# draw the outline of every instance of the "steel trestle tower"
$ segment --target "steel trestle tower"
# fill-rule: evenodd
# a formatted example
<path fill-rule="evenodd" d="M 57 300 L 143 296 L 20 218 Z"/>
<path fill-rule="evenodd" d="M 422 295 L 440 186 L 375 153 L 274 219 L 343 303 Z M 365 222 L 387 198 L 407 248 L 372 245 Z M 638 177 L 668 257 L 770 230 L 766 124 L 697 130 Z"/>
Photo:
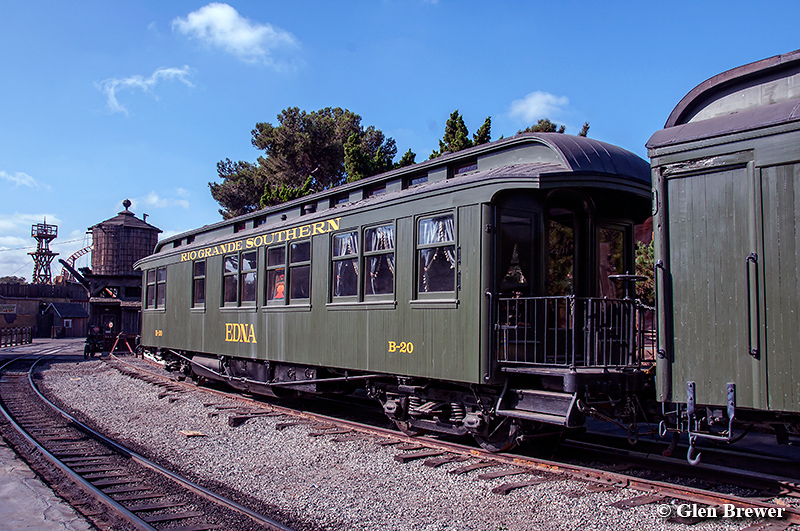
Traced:
<path fill-rule="evenodd" d="M 32 228 L 31 237 L 37 240 L 37 252 L 27 253 L 34 258 L 34 269 L 31 284 L 51 284 L 51 272 L 50 265 L 57 253 L 52 252 L 49 248 L 49 243 L 57 237 L 57 225 L 48 225 L 45 218 L 44 223 L 33 225 Z"/>

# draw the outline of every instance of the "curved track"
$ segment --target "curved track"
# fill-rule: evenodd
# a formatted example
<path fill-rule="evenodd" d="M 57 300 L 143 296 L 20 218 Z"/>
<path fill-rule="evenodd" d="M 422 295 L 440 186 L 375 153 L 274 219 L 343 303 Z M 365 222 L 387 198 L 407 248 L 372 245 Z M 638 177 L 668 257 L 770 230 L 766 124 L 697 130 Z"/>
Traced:
<path fill-rule="evenodd" d="M 409 437 L 394 431 L 358 422 L 261 402 L 243 396 L 178 382 L 163 375 L 115 357 L 106 360 L 124 374 L 176 392 L 200 391 L 235 398 L 243 404 L 241 409 L 227 411 L 229 425 L 235 426 L 252 417 L 266 414 L 287 416 L 286 426 L 299 417 L 323 426 L 315 435 L 375 436 L 381 445 L 394 445 L 399 451 L 395 459 L 403 463 L 425 458 L 425 465 L 433 466 L 456 461 L 468 462 L 460 469 L 464 472 L 481 468 L 488 470 L 478 478 L 507 477 L 514 479 L 494 489 L 496 494 L 506 494 L 516 489 L 569 477 L 587 482 L 587 490 L 630 488 L 641 492 L 642 496 L 630 500 L 630 506 L 646 503 L 663 503 L 669 500 L 712 507 L 731 505 L 743 510 L 781 511 L 783 524 L 800 524 L 800 509 L 786 502 L 786 497 L 797 498 L 800 494 L 800 487 L 790 479 L 782 477 L 708 465 L 690 467 L 680 458 L 667 464 L 670 474 L 658 472 L 659 464 L 653 455 L 640 455 L 630 452 L 620 454 L 625 463 L 622 467 L 601 468 L 516 454 L 494 454 L 468 446 L 428 437 Z M 668 476 L 704 480 L 704 487 L 692 487 L 670 481 Z M 607 448 L 599 452 L 584 446 L 582 462 L 599 458 Z M 745 485 L 755 494 L 749 497 L 733 494 L 737 489 L 729 487 Z"/>
<path fill-rule="evenodd" d="M 71 479 L 118 521 L 122 520 L 134 529 L 150 531 L 167 529 L 185 531 L 200 531 L 210 529 L 263 529 L 285 531 L 292 530 L 269 517 L 261 515 L 173 473 L 94 431 L 48 401 L 35 387 L 32 376 L 34 367 L 44 356 L 28 357 L 22 356 L 3 363 L 0 368 L 0 403 L 2 414 L 11 426 L 48 461 Z M 110 520 L 104 517 L 100 521 Z"/>

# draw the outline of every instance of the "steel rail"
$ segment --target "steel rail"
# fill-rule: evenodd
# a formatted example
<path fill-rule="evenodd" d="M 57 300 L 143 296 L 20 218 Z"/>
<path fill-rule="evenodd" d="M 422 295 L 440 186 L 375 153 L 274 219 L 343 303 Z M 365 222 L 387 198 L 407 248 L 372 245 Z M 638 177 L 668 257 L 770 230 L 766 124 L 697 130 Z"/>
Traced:
<path fill-rule="evenodd" d="M 224 397 L 292 416 L 312 419 L 320 422 L 343 427 L 368 435 L 375 435 L 396 439 L 400 441 L 413 442 L 430 449 L 434 449 L 517 467 L 522 467 L 537 471 L 568 475 L 573 478 L 623 488 L 627 487 L 644 493 L 658 493 L 688 502 L 705 504 L 712 506 L 731 504 L 744 509 L 749 508 L 781 509 L 786 516 L 784 522 L 800 524 L 800 508 L 775 504 L 761 500 L 732 495 L 656 480 L 641 478 L 621 473 L 544 459 L 504 453 L 494 453 L 468 446 L 419 436 L 411 437 L 390 429 L 382 428 L 311 412 L 297 410 L 272 404 L 267 404 L 236 394 L 184 384 L 188 388 Z M 163 375 L 148 371 L 115 357 L 120 362 L 137 370 L 174 383 L 175 381 Z M 786 478 L 777 478 L 773 480 L 777 486 Z"/>
<path fill-rule="evenodd" d="M 33 382 L 32 371 L 27 374 L 32 388 L 41 399 L 68 421 L 73 423 L 83 431 L 98 439 L 120 454 L 143 466 L 167 477 L 185 488 L 206 499 L 224 506 L 250 518 L 257 523 L 275 531 L 294 531 L 293 529 L 245 507 L 238 503 L 213 492 L 161 466 L 130 449 L 123 446 L 89 427 L 55 405 L 42 394 Z"/>
<path fill-rule="evenodd" d="M 69 477 L 87 493 L 93 498 L 127 521 L 140 531 L 158 531 L 136 515 L 128 510 L 78 474 L 47 450 L 32 437 L 14 420 L 4 404 L 0 400 L 0 410 L 10 425 L 52 465 Z M 27 355 L 12 360 L 0 366 L 0 370 L 4 370 L 10 365 L 18 361 L 31 358 Z M 29 380 L 34 366 L 49 355 L 43 355 L 31 365 L 28 374 Z"/>

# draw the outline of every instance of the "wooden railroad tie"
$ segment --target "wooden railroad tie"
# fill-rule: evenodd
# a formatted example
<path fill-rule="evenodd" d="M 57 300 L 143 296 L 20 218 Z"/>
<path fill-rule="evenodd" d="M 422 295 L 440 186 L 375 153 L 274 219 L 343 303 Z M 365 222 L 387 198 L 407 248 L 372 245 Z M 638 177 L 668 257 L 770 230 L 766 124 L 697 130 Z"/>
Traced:
<path fill-rule="evenodd" d="M 499 486 L 492 489 L 492 493 L 503 495 L 507 495 L 512 491 L 517 489 L 536 485 L 550 481 L 552 481 L 552 478 L 543 476 L 539 476 L 528 480 L 518 482 L 508 483 Z"/>
<path fill-rule="evenodd" d="M 498 466 L 496 463 L 481 461 L 482 462 L 475 463 L 468 465 L 463 466 L 449 471 L 448 473 L 454 475 L 461 475 L 469 472 L 475 470 L 483 468 Z"/>
<path fill-rule="evenodd" d="M 425 458 L 439 456 L 445 452 L 441 450 L 429 449 L 410 453 L 406 453 L 400 454 L 394 456 L 394 460 L 401 463 L 407 463 L 416 460 Z"/>

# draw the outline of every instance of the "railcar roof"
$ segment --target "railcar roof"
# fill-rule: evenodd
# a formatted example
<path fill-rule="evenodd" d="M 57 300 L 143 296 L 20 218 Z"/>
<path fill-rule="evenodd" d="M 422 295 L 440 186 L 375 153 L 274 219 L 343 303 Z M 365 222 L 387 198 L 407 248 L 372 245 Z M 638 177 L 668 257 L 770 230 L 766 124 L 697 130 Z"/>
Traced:
<path fill-rule="evenodd" d="M 597 183 L 606 180 L 629 181 L 638 187 L 650 187 L 650 168 L 648 163 L 636 155 L 620 147 L 593 139 L 557 133 L 524 133 L 504 139 L 450 154 L 310 195 L 279 205 L 202 227 L 161 241 L 157 247 L 157 252 L 169 243 L 191 235 L 212 232 L 222 227 L 264 216 L 273 217 L 282 213 L 296 211 L 304 205 L 315 204 L 359 190 L 367 190 L 385 183 L 397 182 L 409 177 L 439 173 L 473 161 L 477 163 L 477 169 L 446 179 L 433 180 L 417 186 L 390 191 L 304 215 L 302 219 L 309 221 L 330 217 L 334 213 L 344 213 L 376 203 L 382 203 L 401 196 L 405 197 L 490 179 L 505 178 L 535 179 L 545 175 L 558 175 L 562 177 L 589 177 Z M 284 225 L 294 225 L 299 221 L 295 218 L 269 223 L 270 227 L 279 228 Z"/>
<path fill-rule="evenodd" d="M 681 100 L 671 113 L 663 129 L 652 135 L 646 146 L 651 149 L 787 123 L 800 121 L 800 49 L 786 54 L 779 55 L 732 69 L 715 76 L 698 85 Z"/>

